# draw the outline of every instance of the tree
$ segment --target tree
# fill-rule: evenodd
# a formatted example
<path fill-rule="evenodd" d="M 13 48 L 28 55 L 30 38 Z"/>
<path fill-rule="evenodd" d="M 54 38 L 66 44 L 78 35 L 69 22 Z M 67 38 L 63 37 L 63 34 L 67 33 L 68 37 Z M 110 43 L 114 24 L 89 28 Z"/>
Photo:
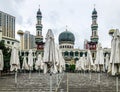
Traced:
<path fill-rule="evenodd" d="M 4 40 L 0 41 L 0 49 L 2 50 L 3 54 L 4 63 L 4 67 L 3 71 L 7 71 L 10 70 L 10 62 L 11 50 L 9 47 L 6 47 L 4 41 L 2 41 Z"/>

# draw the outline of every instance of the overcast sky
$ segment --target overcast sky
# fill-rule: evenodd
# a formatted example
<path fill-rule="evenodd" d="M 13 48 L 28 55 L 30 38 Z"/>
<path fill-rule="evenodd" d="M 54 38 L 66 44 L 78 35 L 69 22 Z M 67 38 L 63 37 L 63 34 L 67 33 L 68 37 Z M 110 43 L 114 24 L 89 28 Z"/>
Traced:
<path fill-rule="evenodd" d="M 82 49 L 83 47 L 84 39 L 90 40 L 91 32 L 91 25 L 92 21 L 91 16 L 95 3 L 95 7 L 98 13 L 98 18 L 97 22 L 98 24 L 98 28 L 99 42 L 101 42 L 103 47 L 110 47 L 111 42 L 111 38 L 108 34 L 108 32 L 111 28 L 120 29 L 120 0 L 0 0 L 0 10 L 7 13 L 12 15 L 16 17 L 16 32 L 20 29 L 24 31 L 30 31 L 30 33 L 35 35 L 36 33 L 35 24 L 36 26 L 36 12 L 38 11 L 39 5 L 42 13 L 43 18 L 42 19 L 43 29 L 43 33 L 42 33 L 45 39 L 45 36 L 48 29 L 52 29 L 55 36 L 55 40 L 57 44 L 58 42 L 58 37 L 61 32 L 65 31 L 66 27 L 66 25 L 68 26 L 68 30 L 72 32 L 74 35 L 76 40 L 75 41 L 75 47 L 78 48 Z M 19 38 L 16 33 L 16 38 L 19 39 Z"/>

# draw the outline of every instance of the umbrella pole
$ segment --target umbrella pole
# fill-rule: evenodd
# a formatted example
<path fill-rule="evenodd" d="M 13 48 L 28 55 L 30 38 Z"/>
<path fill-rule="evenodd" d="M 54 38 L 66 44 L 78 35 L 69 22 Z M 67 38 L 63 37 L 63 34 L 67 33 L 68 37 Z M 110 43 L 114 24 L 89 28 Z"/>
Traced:
<path fill-rule="evenodd" d="M 39 77 L 40 75 L 40 67 L 39 69 Z"/>
<path fill-rule="evenodd" d="M 98 81 L 100 84 L 100 73 L 98 73 Z"/>
<path fill-rule="evenodd" d="M 59 77 L 57 72 L 56 77 L 56 83 L 58 87 L 58 77 Z"/>
<path fill-rule="evenodd" d="M 15 84 L 17 87 L 17 71 L 15 71 Z"/>
<path fill-rule="evenodd" d="M 89 69 L 89 75 L 91 81 L 91 71 Z"/>
<path fill-rule="evenodd" d="M 118 76 L 116 76 L 116 92 L 118 92 Z"/>
<path fill-rule="evenodd" d="M 29 80 L 31 77 L 31 68 L 29 71 Z"/>
<path fill-rule="evenodd" d="M 50 73 L 50 92 L 52 92 L 52 73 Z"/>

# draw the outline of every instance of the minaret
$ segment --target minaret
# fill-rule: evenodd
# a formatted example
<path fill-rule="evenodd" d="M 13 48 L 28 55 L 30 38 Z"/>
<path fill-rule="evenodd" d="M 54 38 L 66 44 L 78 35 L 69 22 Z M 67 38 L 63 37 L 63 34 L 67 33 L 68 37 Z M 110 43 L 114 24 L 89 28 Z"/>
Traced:
<path fill-rule="evenodd" d="M 98 27 L 97 20 L 97 12 L 95 8 L 94 9 L 92 13 L 92 23 L 91 28 L 92 32 L 91 41 L 94 42 L 98 43 L 98 38 L 99 40 L 98 34 L 98 30 L 97 32 Z"/>
<path fill-rule="evenodd" d="M 40 10 L 40 6 L 39 5 L 39 9 L 38 9 L 36 18 L 37 18 L 36 31 L 35 41 L 37 45 L 37 50 L 43 49 L 43 40 L 42 31 L 42 27 L 43 27 L 41 22 L 42 20 L 42 14 Z"/>

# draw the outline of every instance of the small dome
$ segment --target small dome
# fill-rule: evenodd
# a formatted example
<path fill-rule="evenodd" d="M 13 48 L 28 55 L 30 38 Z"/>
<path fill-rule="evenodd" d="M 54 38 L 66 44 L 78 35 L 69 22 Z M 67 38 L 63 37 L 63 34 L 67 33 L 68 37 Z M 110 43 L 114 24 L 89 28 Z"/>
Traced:
<path fill-rule="evenodd" d="M 69 31 L 65 31 L 61 33 L 60 32 L 59 39 L 59 43 L 70 43 L 74 44 L 75 40 L 75 38 L 73 34 L 74 33 L 72 33 Z"/>
<path fill-rule="evenodd" d="M 92 13 L 93 14 L 97 14 L 97 12 L 95 8 L 94 9 Z"/>

